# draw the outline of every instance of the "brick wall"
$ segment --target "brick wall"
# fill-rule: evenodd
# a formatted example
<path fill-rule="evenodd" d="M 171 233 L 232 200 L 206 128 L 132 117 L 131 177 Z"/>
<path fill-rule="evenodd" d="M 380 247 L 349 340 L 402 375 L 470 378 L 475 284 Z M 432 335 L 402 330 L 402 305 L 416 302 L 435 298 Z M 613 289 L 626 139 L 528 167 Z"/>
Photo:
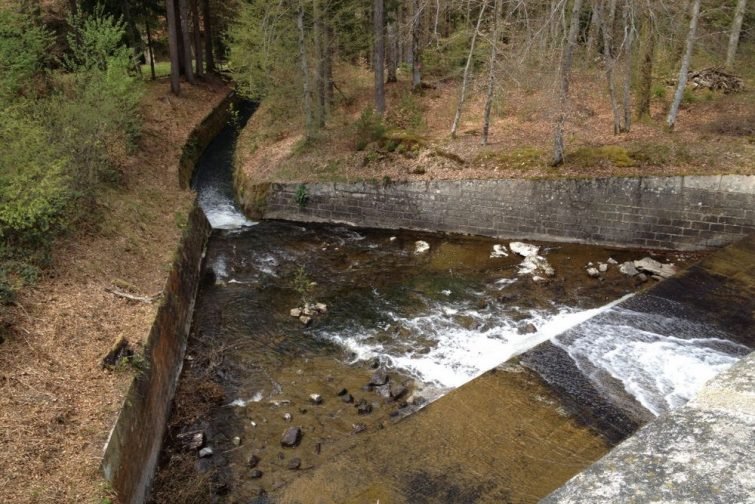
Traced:
<path fill-rule="evenodd" d="M 417 229 L 481 235 L 494 237 L 594 243 L 619 246 L 690 250 L 711 248 L 730 243 L 755 230 L 755 176 L 721 176 L 652 177 L 536 180 L 511 179 L 499 180 L 405 182 L 382 185 L 377 183 L 333 184 L 306 184 L 308 201 L 302 209 L 296 202 L 297 184 L 274 184 L 263 191 L 239 191 L 243 206 L 260 208 L 265 218 L 304 221 L 342 222 L 365 227 Z M 245 194 L 266 194 L 264 203 L 245 201 Z"/>

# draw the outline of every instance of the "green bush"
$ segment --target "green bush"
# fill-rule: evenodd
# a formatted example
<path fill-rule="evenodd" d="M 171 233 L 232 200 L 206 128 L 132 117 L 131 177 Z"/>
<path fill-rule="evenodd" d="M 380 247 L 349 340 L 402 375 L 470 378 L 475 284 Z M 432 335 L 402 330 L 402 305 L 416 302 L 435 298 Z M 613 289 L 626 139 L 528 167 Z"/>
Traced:
<path fill-rule="evenodd" d="M 358 151 L 364 150 L 370 143 L 381 141 L 384 137 L 386 132 L 386 128 L 381 117 L 370 107 L 363 111 L 355 125 L 355 146 Z"/>
<path fill-rule="evenodd" d="M 30 94 L 34 87 L 30 85 L 36 77 L 44 73 L 45 65 L 49 58 L 48 53 L 53 41 L 52 35 L 45 29 L 34 24 L 31 18 L 0 7 L 0 102 L 12 101 L 19 94 L 23 92 Z"/>

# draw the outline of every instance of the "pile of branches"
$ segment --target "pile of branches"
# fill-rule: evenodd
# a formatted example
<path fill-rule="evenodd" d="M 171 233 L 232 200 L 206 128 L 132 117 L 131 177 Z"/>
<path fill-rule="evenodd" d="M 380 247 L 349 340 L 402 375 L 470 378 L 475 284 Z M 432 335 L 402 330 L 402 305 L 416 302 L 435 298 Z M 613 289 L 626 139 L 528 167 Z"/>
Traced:
<path fill-rule="evenodd" d="M 726 94 L 743 91 L 744 87 L 743 79 L 735 75 L 726 72 L 719 68 L 712 67 L 696 71 L 690 71 L 688 74 L 688 81 L 690 86 L 694 89 L 709 89 L 715 91 L 721 91 Z"/>

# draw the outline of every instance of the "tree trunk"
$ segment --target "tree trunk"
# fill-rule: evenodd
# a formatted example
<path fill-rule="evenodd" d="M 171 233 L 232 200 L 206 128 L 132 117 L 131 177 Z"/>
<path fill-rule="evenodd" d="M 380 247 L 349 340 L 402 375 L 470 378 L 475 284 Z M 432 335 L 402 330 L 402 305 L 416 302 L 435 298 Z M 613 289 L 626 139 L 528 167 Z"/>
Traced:
<path fill-rule="evenodd" d="M 385 112 L 385 47 L 384 24 L 384 0 L 373 0 L 373 30 L 375 43 L 374 64 L 375 96 L 375 108 L 379 116 L 383 116 Z"/>
<path fill-rule="evenodd" d="M 738 0 L 731 28 L 726 60 L 725 65 L 726 69 L 730 70 L 733 68 L 734 64 L 744 17 L 746 10 L 746 0 Z"/>
<path fill-rule="evenodd" d="M 191 0 L 191 11 L 193 26 L 193 37 L 196 66 L 196 75 L 201 77 L 204 73 L 204 69 L 202 40 L 200 18 L 198 4 L 199 0 Z"/>
<path fill-rule="evenodd" d="M 180 6 L 180 0 L 173 0 L 176 23 L 176 33 L 179 75 L 186 76 L 186 63 L 184 45 Z"/>
<path fill-rule="evenodd" d="M 180 95 L 180 76 L 179 57 L 178 44 L 177 27 L 175 0 L 166 0 L 166 14 L 168 26 L 168 32 L 169 46 L 171 65 L 171 90 L 176 95 Z"/>
<path fill-rule="evenodd" d="M 412 0 L 411 23 L 411 40 L 412 72 L 412 91 L 417 92 L 421 90 L 421 74 L 420 45 L 421 13 L 419 0 Z"/>
<path fill-rule="evenodd" d="M 552 163 L 553 167 L 563 164 L 565 156 L 564 137 L 564 129 L 569 102 L 569 84 L 574 51 L 576 44 L 579 27 L 579 21 L 582 4 L 582 0 L 574 0 L 568 33 L 567 42 L 563 49 L 561 63 L 559 73 L 560 78 L 559 101 L 559 110 L 556 119 L 554 139 L 554 157 Z"/>
<path fill-rule="evenodd" d="M 318 105 L 317 110 L 317 124 L 319 128 L 325 127 L 327 102 L 326 93 L 326 81 L 327 77 L 325 73 L 324 56 L 325 49 L 324 47 L 322 23 L 322 13 L 320 9 L 320 0 L 312 0 L 313 8 L 314 37 L 316 60 L 315 68 L 316 76 L 315 86 Z"/>
<path fill-rule="evenodd" d="M 189 12 L 187 2 L 189 0 L 179 0 L 180 19 L 184 52 L 185 70 L 186 79 L 190 84 L 194 84 L 195 80 L 193 68 L 193 63 L 189 26 Z"/>
<path fill-rule="evenodd" d="M 464 71 L 462 84 L 460 91 L 459 99 L 454 120 L 452 125 L 451 134 L 452 138 L 455 138 L 461 117 L 462 109 L 465 100 L 470 68 L 474 53 L 477 37 L 479 33 L 485 10 L 487 6 L 487 0 L 483 0 L 483 2 L 470 44 L 470 48 Z"/>
<path fill-rule="evenodd" d="M 625 34 L 624 49 L 625 64 L 623 98 L 623 123 L 620 130 L 625 133 L 630 132 L 632 116 L 631 107 L 631 86 L 633 65 L 632 64 L 632 54 L 634 42 L 634 16 L 632 0 L 625 0 L 623 11 L 623 17 Z"/>
<path fill-rule="evenodd" d="M 149 17 L 145 15 L 145 29 L 147 37 L 147 50 L 149 58 L 151 74 L 151 80 L 156 80 L 156 74 L 154 58 L 153 42 L 152 39 Z"/>
<path fill-rule="evenodd" d="M 602 22 L 601 17 L 601 0 L 592 0 L 591 17 L 587 41 L 586 42 L 587 57 L 588 61 L 592 61 L 597 51 L 598 45 L 598 39 Z"/>
<path fill-rule="evenodd" d="M 685 51 L 683 56 L 679 74 L 677 88 L 667 118 L 667 124 L 669 129 L 673 130 L 677 117 L 682 98 L 686 87 L 689 67 L 694 48 L 697 27 L 701 3 L 701 0 L 694 0 L 689 27 Z"/>
<path fill-rule="evenodd" d="M 613 119 L 613 131 L 616 136 L 621 130 L 621 120 L 617 102 L 614 76 L 615 62 L 613 51 L 613 29 L 615 17 L 616 0 L 609 0 L 608 12 L 603 15 L 604 24 L 602 28 L 603 40 L 603 50 L 605 70 Z"/>
<path fill-rule="evenodd" d="M 495 87 L 495 72 L 497 56 L 497 51 L 501 27 L 502 0 L 495 0 L 494 19 L 494 29 L 491 44 L 491 55 L 489 67 L 488 85 L 485 105 L 484 110 L 483 125 L 481 139 L 481 145 L 487 145 L 489 136 L 490 118 Z"/>
<path fill-rule="evenodd" d="M 398 37 L 395 20 L 387 24 L 387 48 L 386 55 L 387 77 L 386 81 L 389 83 L 393 83 L 397 82 L 397 71 L 399 50 L 398 49 Z"/>
<path fill-rule="evenodd" d="M 655 56 L 655 37 L 652 13 L 649 13 L 645 16 L 642 28 L 642 51 L 639 82 L 636 105 L 636 112 L 637 118 L 650 117 L 650 111 L 654 60 Z"/>
<path fill-rule="evenodd" d="M 306 52 L 305 39 L 304 16 L 304 7 L 301 0 L 298 7 L 297 26 L 299 34 L 298 46 L 299 44 L 299 54 L 301 70 L 303 80 L 304 106 L 305 123 L 307 138 L 312 138 L 314 133 L 314 125 L 312 105 L 312 101 L 309 72 Z"/>
<path fill-rule="evenodd" d="M 214 41 L 211 18 L 210 0 L 202 0 L 203 4 L 203 13 L 205 33 L 205 50 L 206 68 L 208 73 L 214 72 L 216 68 L 215 66 L 214 49 Z"/>

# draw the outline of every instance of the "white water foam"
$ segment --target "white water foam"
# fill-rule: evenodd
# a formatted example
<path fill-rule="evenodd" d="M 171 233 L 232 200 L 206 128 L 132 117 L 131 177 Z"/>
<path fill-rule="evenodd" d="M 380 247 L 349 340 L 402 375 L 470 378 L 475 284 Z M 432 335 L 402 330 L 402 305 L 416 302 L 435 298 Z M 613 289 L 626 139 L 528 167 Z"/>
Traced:
<path fill-rule="evenodd" d="M 239 229 L 256 225 L 256 222 L 248 220 L 232 201 L 211 188 L 204 188 L 199 196 L 199 202 L 210 224 L 213 229 L 230 230 Z"/>
<path fill-rule="evenodd" d="M 664 412 L 682 405 L 695 396 L 705 383 L 738 361 L 747 348 L 725 339 L 714 337 L 684 339 L 637 328 L 630 325 L 613 325 L 609 323 L 588 322 L 580 332 L 581 336 L 564 341 L 556 337 L 553 343 L 567 351 L 583 372 L 599 384 L 596 370 L 603 370 L 622 383 L 626 391 L 636 398 L 642 405 L 656 416 Z M 696 331 L 701 332 L 698 325 Z"/>
<path fill-rule="evenodd" d="M 355 361 L 369 359 L 379 355 L 394 367 L 410 374 L 431 390 L 444 392 L 462 385 L 490 369 L 579 324 L 614 306 L 625 298 L 605 306 L 593 310 L 577 311 L 563 308 L 556 314 L 535 313 L 530 322 L 538 328 L 534 334 L 520 334 L 514 321 L 503 316 L 466 309 L 456 309 L 441 305 L 433 307 L 431 315 L 407 318 L 389 314 L 392 319 L 391 325 L 410 331 L 410 336 L 400 337 L 394 342 L 381 342 L 377 330 L 360 329 L 352 331 L 348 334 L 320 332 L 319 336 L 341 345 L 355 356 Z M 469 324 L 461 323 L 460 317 L 473 322 Z"/>

